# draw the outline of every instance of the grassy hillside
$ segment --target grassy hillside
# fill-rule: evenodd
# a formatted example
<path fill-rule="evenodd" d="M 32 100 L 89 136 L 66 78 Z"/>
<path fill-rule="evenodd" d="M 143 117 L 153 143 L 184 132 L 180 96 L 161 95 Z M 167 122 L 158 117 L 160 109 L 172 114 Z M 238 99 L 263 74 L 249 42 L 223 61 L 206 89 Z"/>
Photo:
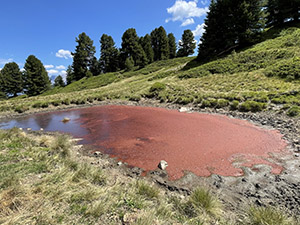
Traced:
<path fill-rule="evenodd" d="M 264 110 L 275 111 L 279 113 L 285 113 L 291 116 L 298 116 L 300 111 L 300 29 L 296 25 L 293 27 L 267 30 L 264 34 L 265 41 L 239 52 L 235 52 L 223 58 L 201 65 L 197 64 L 192 58 L 181 58 L 156 62 L 138 71 L 110 73 L 75 82 L 64 88 L 56 88 L 40 96 L 28 98 L 21 97 L 7 101 L 0 102 L 0 111 L 5 112 L 10 111 L 23 112 L 35 108 L 46 108 L 52 105 L 84 104 L 88 102 L 96 102 L 106 100 L 120 99 L 138 101 L 142 98 L 154 98 L 163 102 L 176 103 L 184 105 L 189 104 L 199 107 L 222 108 L 233 110 L 258 112 Z"/>

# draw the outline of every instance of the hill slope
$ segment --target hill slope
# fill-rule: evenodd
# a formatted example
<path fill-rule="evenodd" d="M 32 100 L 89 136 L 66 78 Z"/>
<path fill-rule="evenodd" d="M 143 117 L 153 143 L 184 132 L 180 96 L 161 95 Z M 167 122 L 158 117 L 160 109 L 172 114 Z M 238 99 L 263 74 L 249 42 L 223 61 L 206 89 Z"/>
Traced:
<path fill-rule="evenodd" d="M 296 26 L 283 29 L 276 29 L 270 30 L 265 33 L 266 40 L 247 49 L 239 52 L 235 52 L 223 58 L 201 65 L 193 61 L 194 58 L 181 58 L 156 62 L 138 71 L 109 73 L 75 82 L 64 88 L 54 89 L 40 96 L 28 98 L 19 98 L 0 102 L 0 112 L 13 111 L 22 112 L 34 108 L 46 108 L 51 105 L 84 104 L 88 102 L 118 99 L 138 101 L 142 98 L 154 98 L 164 102 L 183 104 L 192 104 L 199 107 L 228 108 L 232 110 L 249 111 L 253 112 L 267 110 L 286 113 L 291 116 L 296 116 L 300 114 L 300 29 Z"/>

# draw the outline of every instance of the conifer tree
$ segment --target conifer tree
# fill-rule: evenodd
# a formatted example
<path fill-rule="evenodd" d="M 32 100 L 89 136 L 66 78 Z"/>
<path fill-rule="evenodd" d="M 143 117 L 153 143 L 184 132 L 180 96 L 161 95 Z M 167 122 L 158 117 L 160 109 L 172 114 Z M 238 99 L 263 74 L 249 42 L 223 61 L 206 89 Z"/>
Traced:
<path fill-rule="evenodd" d="M 149 34 L 144 35 L 146 36 L 140 38 L 139 41 L 145 53 L 148 60 L 148 63 L 152 63 L 154 60 L 154 54 L 151 43 L 151 38 Z"/>
<path fill-rule="evenodd" d="M 74 73 L 73 70 L 72 66 L 69 65 L 66 71 L 66 79 L 67 85 L 68 85 L 75 81 Z"/>
<path fill-rule="evenodd" d="M 189 30 L 185 30 L 182 36 L 182 38 L 180 42 L 179 43 L 179 47 L 178 54 L 177 52 L 178 57 L 186 57 L 194 53 L 194 49 L 196 48 L 196 43 L 194 39 L 194 36 L 191 30 L 187 29 Z"/>
<path fill-rule="evenodd" d="M 100 62 L 101 69 L 104 73 L 109 72 L 114 72 L 118 70 L 119 66 L 119 61 L 118 63 L 119 55 L 119 50 L 115 47 L 115 43 L 112 37 L 108 35 L 104 34 L 101 37 L 100 42 L 101 46 L 100 47 L 101 51 Z"/>
<path fill-rule="evenodd" d="M 92 62 L 90 67 L 90 71 L 93 76 L 97 76 L 101 74 L 101 68 L 100 63 L 95 56 L 94 58 L 93 56 Z"/>
<path fill-rule="evenodd" d="M 174 37 L 173 33 L 169 33 L 168 35 L 169 47 L 169 58 L 172 59 L 176 57 L 176 53 L 177 49 L 175 35 Z"/>
<path fill-rule="evenodd" d="M 1 84 L 1 88 L 3 92 L 7 95 L 10 95 L 17 96 L 17 93 L 19 93 L 23 91 L 23 87 L 22 74 L 19 67 L 15 62 L 11 62 L 6 64 L 5 65 L 1 71 L 1 77 L 0 79 L 2 80 Z"/>
<path fill-rule="evenodd" d="M 24 74 L 24 89 L 26 94 L 30 96 L 33 96 L 38 95 L 42 93 L 50 88 L 50 80 L 48 76 L 48 74 L 43 65 L 42 62 L 33 55 L 30 55 L 26 60 L 26 62 L 24 68 L 25 69 Z"/>
<path fill-rule="evenodd" d="M 157 28 L 151 32 L 151 40 L 154 53 L 154 61 L 161 60 L 165 60 L 169 58 L 169 42 L 165 29 L 161 26 L 158 28 Z"/>
<path fill-rule="evenodd" d="M 86 76 L 93 62 L 95 52 L 95 48 L 93 45 L 93 41 L 84 32 L 80 34 L 79 34 L 78 38 L 76 38 L 77 45 L 74 53 L 72 53 L 73 57 L 73 63 L 72 67 L 73 67 L 74 76 L 75 80 L 79 80 Z"/>
<path fill-rule="evenodd" d="M 65 84 L 61 75 L 60 75 L 56 77 L 54 81 L 54 87 L 64 87 L 65 85 Z"/>
<path fill-rule="evenodd" d="M 233 49 L 246 46 L 256 40 L 263 27 L 262 18 L 263 20 L 262 0 L 212 0 L 210 6 L 209 11 L 205 20 L 205 31 L 200 40 L 201 44 L 199 45 L 198 60 L 205 60 L 231 52 Z"/>
<path fill-rule="evenodd" d="M 122 38 L 122 46 L 121 53 L 125 62 L 127 58 L 128 58 L 132 57 L 135 66 L 144 67 L 148 62 L 146 55 L 142 47 L 139 43 L 139 37 L 138 37 L 135 29 L 133 28 L 129 28 L 131 29 L 126 30 L 123 35 Z"/>

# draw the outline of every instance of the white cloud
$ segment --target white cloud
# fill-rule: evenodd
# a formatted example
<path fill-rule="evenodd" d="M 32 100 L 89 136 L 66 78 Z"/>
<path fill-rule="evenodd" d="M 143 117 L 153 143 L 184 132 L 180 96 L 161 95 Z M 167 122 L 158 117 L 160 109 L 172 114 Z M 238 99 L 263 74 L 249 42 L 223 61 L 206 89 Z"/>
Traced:
<path fill-rule="evenodd" d="M 20 71 L 23 72 L 26 70 L 23 68 L 21 68 Z"/>
<path fill-rule="evenodd" d="M 57 51 L 59 52 L 56 53 L 56 57 L 63 58 L 67 59 L 72 58 L 71 52 L 68 50 L 61 49 Z"/>
<path fill-rule="evenodd" d="M 59 71 L 54 69 L 50 69 L 52 70 L 47 70 L 48 74 L 51 75 L 55 75 L 59 73 Z"/>
<path fill-rule="evenodd" d="M 181 25 L 182 27 L 190 25 L 195 23 L 194 19 L 192 18 L 188 18 L 190 19 L 185 19 L 187 20 L 183 21 Z"/>
<path fill-rule="evenodd" d="M 194 17 L 200 17 L 206 15 L 206 14 L 208 11 L 208 7 L 200 8 L 197 6 L 198 0 L 190 1 L 188 2 L 184 0 L 176 0 L 175 4 L 172 7 L 168 8 L 167 7 L 167 12 L 172 15 L 172 17 L 167 19 L 166 20 L 165 22 L 173 21 L 173 22 L 177 21 L 181 21 L 183 22 L 182 25 L 188 20 L 186 19 L 190 19 Z M 187 21 L 190 22 L 192 21 Z"/>
<path fill-rule="evenodd" d="M 192 31 L 195 37 L 200 36 L 202 36 L 205 30 L 205 24 L 204 23 L 202 24 L 197 25 L 196 29 Z"/>
<path fill-rule="evenodd" d="M 67 68 L 65 66 L 61 65 L 55 67 L 57 68 L 55 69 L 64 70 Z"/>
<path fill-rule="evenodd" d="M 8 63 L 13 62 L 13 59 L 12 58 L 6 59 L 1 59 L 0 57 L 0 65 L 4 65 Z"/>
<path fill-rule="evenodd" d="M 60 74 L 65 82 L 66 82 L 66 80 L 67 72 L 64 70 L 60 72 Z"/>
<path fill-rule="evenodd" d="M 54 67 L 54 65 L 45 65 L 44 67 L 47 69 L 55 68 Z"/>

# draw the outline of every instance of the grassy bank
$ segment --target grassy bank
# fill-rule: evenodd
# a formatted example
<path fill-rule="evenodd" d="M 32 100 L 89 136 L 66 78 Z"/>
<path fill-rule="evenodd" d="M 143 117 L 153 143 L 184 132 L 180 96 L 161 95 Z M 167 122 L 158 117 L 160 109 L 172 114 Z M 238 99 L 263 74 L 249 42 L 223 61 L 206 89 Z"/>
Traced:
<path fill-rule="evenodd" d="M 135 178 L 129 177 L 117 171 L 118 167 L 109 167 L 105 169 L 99 166 L 91 165 L 88 159 L 78 153 L 78 149 L 67 136 L 55 135 L 45 135 L 27 134 L 17 129 L 6 131 L 0 131 L 0 224 L 144 224 L 244 224 L 295 224 L 297 223 L 280 211 L 273 208 L 260 208 L 247 206 L 243 209 L 238 209 L 234 212 L 227 211 L 225 205 L 211 192 L 201 187 L 196 187 L 190 196 L 182 196 L 178 194 L 167 192 L 142 178 Z"/>
<path fill-rule="evenodd" d="M 24 95 L 7 101 L 0 101 L 0 112 L 5 113 L 15 112 L 20 113 L 37 109 L 42 109 L 64 105 L 80 105 L 92 102 L 98 102 L 117 99 L 135 101 L 145 98 L 157 99 L 158 101 L 205 108 L 224 108 L 232 110 L 257 112 L 258 111 L 273 111 L 291 116 L 300 116 L 300 30 L 297 23 L 294 27 L 270 29 L 264 33 L 265 41 L 239 52 L 235 52 L 225 57 L 202 65 L 194 61 L 194 58 L 180 58 L 156 62 L 140 70 L 128 72 L 120 71 L 120 72 L 104 74 L 75 82 L 63 88 L 55 88 L 40 96 L 28 98 Z M 158 90 L 154 87 L 158 85 L 162 86 Z"/>

